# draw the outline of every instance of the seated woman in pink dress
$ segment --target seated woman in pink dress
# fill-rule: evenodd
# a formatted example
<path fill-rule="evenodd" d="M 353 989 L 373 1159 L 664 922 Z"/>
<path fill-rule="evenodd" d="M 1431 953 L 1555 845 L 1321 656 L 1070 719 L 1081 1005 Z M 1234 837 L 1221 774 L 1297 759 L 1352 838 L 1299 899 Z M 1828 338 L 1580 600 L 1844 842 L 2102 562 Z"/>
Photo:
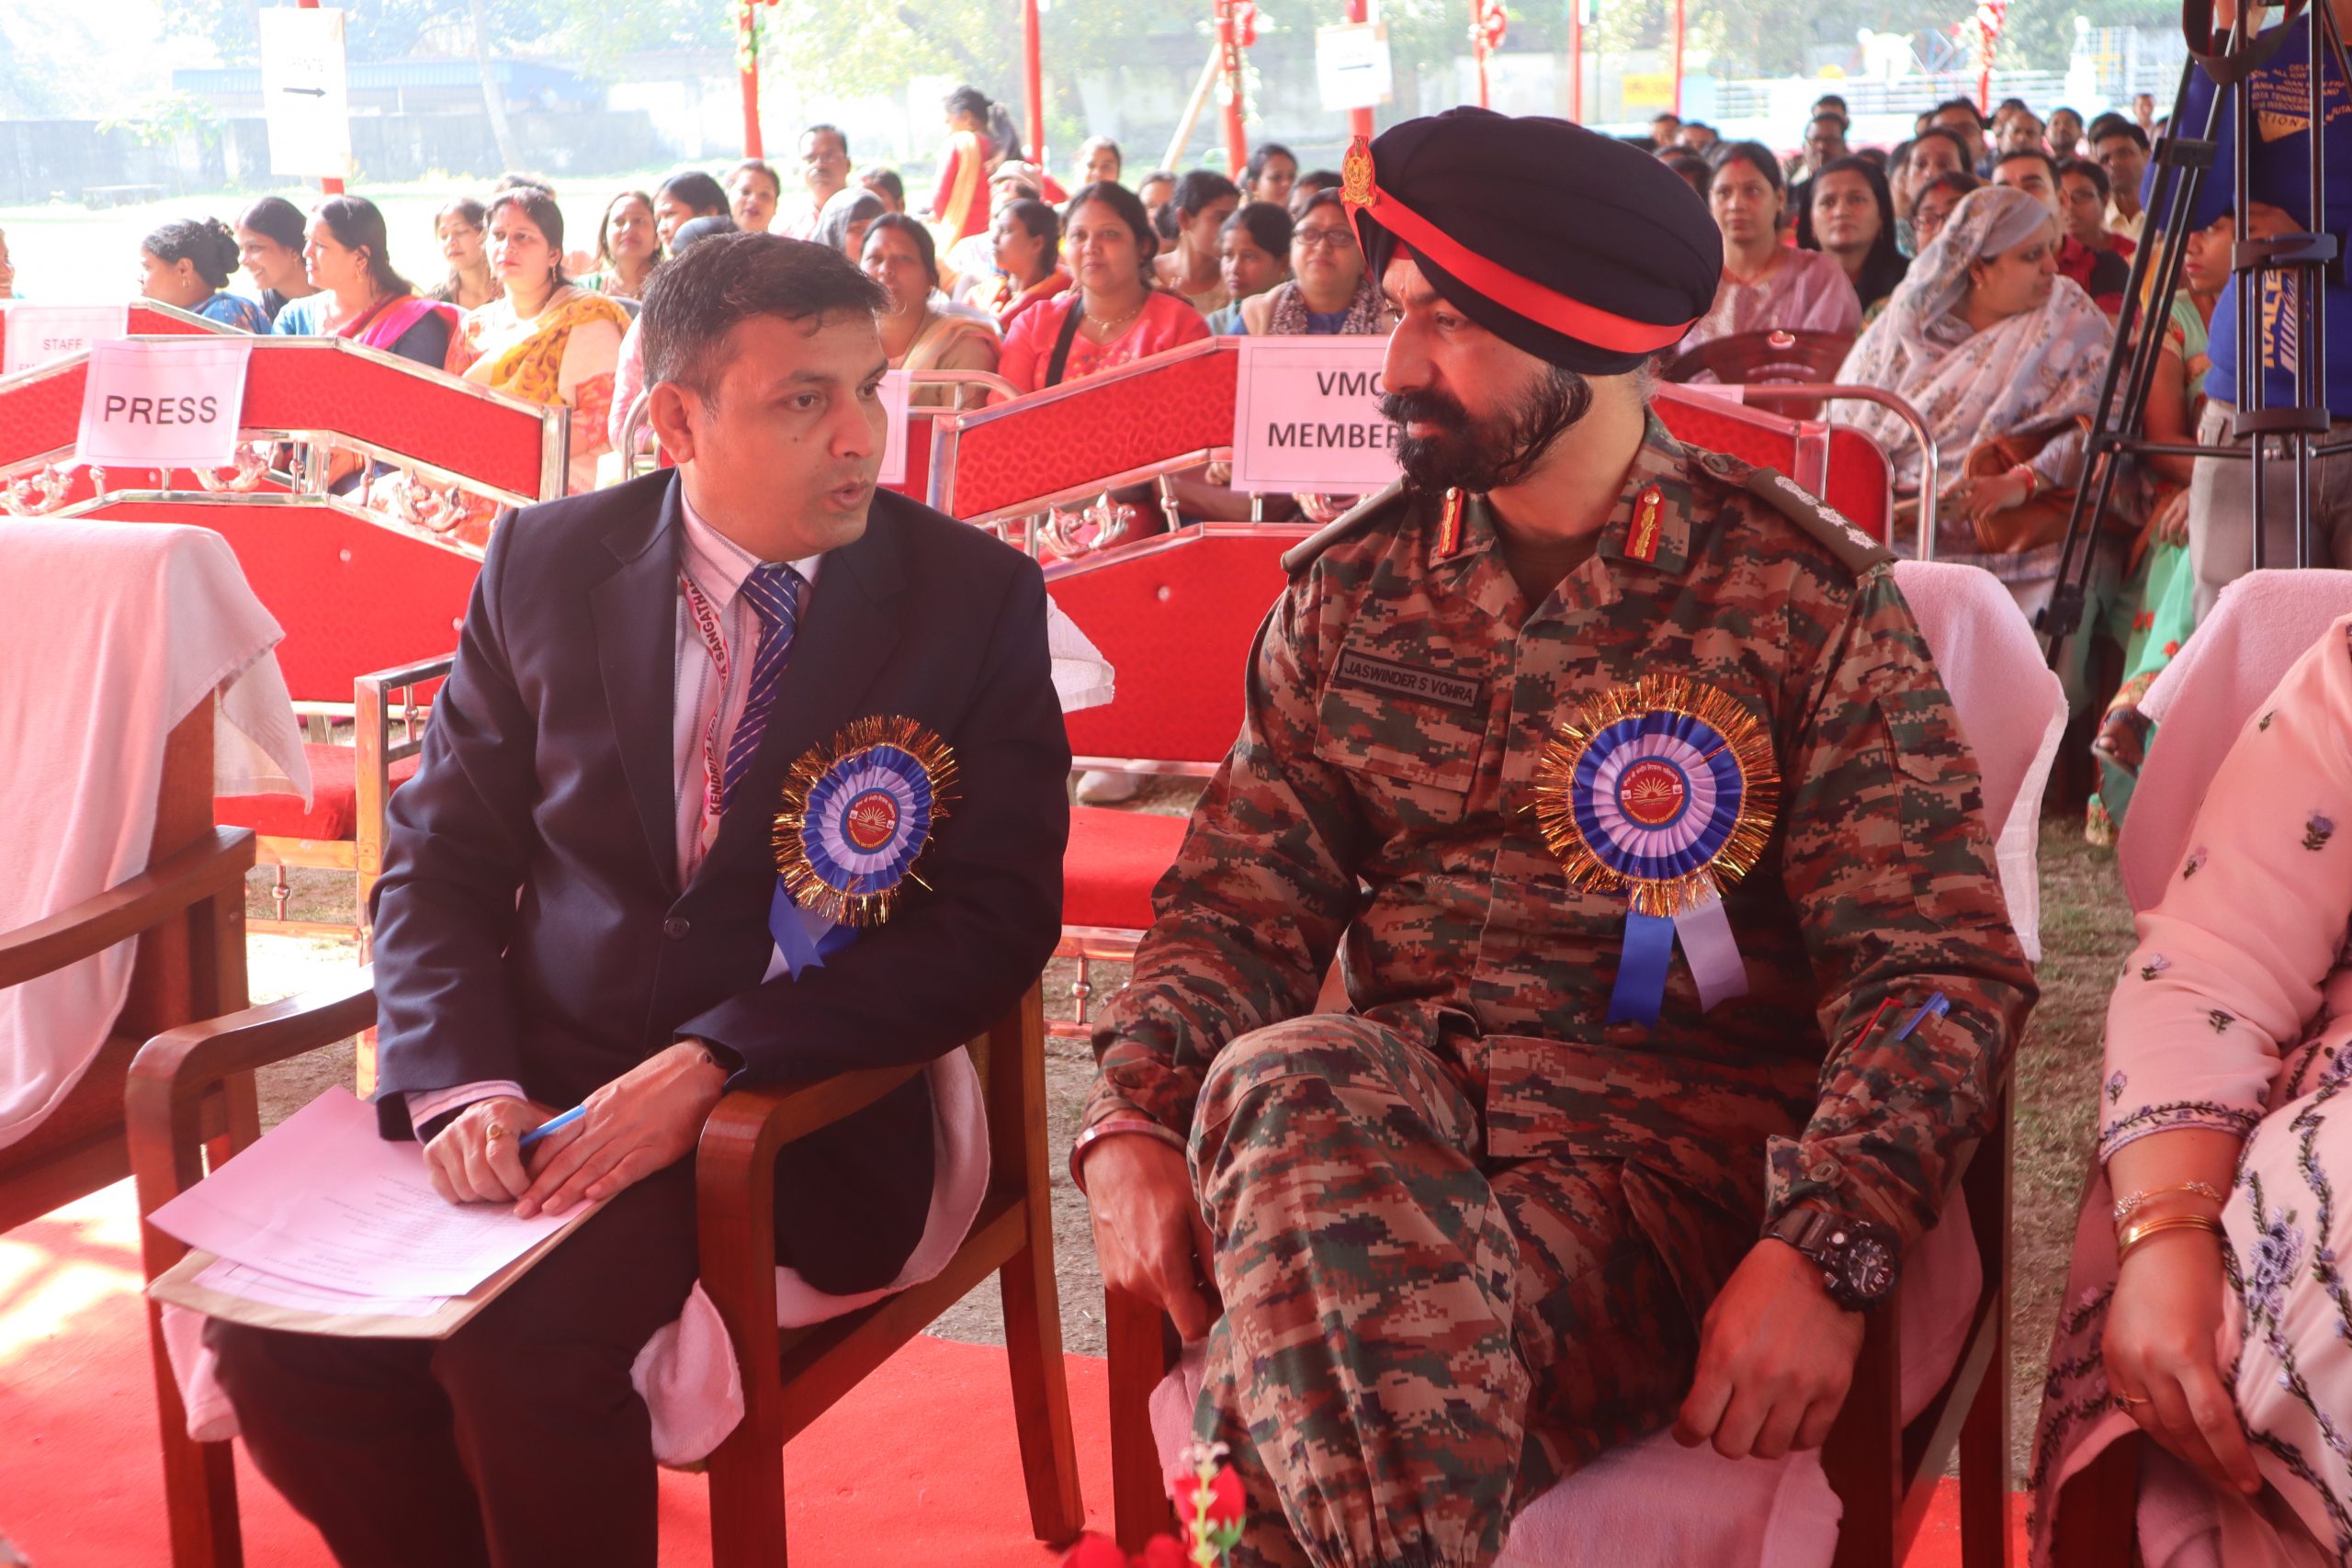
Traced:
<path fill-rule="evenodd" d="M 1158 240 L 1142 203 L 1133 193 L 1112 181 L 1081 187 L 1066 209 L 1063 256 L 1078 283 L 1069 292 L 1032 308 L 1013 322 L 1006 336 L 997 372 L 1023 392 L 1073 380 L 1211 335 L 1204 319 L 1184 299 L 1152 286 L 1152 261 Z"/>
<path fill-rule="evenodd" d="M 2111 998 L 2098 1111 L 2103 1176 L 2094 1171 L 2052 1348 L 2032 1480 L 2038 1492 L 2036 1562 L 2049 1562 L 2065 1482 L 2116 1439 L 2151 1438 L 2139 1464 L 2141 1515 L 2183 1539 L 2218 1531 L 2219 1560 L 2230 1566 L 2352 1561 L 2352 1306 L 2340 1259 L 2352 1242 L 2352 1100 L 2335 1106 L 2352 1082 L 2352 617 L 2344 618 L 2304 654 L 2237 738 L 2207 792 L 2173 882 L 2137 922 L 2138 941 Z"/>
<path fill-rule="evenodd" d="M 1713 307 L 1688 333 L 1680 346 L 1685 351 L 1709 340 L 1748 333 L 1775 331 L 1856 333 L 1861 323 L 1861 303 L 1842 265 L 1827 253 L 1792 248 L 1781 243 L 1781 221 L 1787 201 L 1785 178 L 1776 157 L 1759 142 L 1745 141 L 1730 145 L 1714 165 L 1706 194 L 1724 242 L 1724 270 Z"/>

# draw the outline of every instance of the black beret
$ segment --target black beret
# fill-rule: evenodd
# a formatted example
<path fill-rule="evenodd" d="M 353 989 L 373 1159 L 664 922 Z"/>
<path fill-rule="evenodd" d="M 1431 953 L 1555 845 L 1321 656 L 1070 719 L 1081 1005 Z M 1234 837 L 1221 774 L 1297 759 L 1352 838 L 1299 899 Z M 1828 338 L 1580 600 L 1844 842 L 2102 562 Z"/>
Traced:
<path fill-rule="evenodd" d="M 1437 291 L 1476 322 L 1549 363 L 1588 374 L 1621 374 L 1674 345 L 1712 306 L 1722 271 L 1721 236 L 1705 205 L 1679 174 L 1651 155 L 1565 120 L 1461 107 L 1401 124 L 1350 152 L 1343 187 L 1374 278 L 1402 245 Z"/>

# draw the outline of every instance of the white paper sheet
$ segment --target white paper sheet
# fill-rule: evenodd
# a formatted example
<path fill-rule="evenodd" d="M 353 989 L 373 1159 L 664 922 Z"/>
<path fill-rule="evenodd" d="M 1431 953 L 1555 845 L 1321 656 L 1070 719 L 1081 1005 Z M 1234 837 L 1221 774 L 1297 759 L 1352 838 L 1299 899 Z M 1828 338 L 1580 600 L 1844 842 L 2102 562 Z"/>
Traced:
<path fill-rule="evenodd" d="M 339 1087 L 327 1091 L 204 1180 L 153 1213 L 153 1223 L 185 1243 L 294 1283 L 351 1294 L 408 1299 L 463 1295 L 569 1221 L 573 1213 L 517 1220 L 507 1204 L 451 1204 L 432 1190 L 420 1145 L 381 1139 L 373 1110 Z"/>
<path fill-rule="evenodd" d="M 375 1314 L 408 1317 L 424 1317 L 440 1309 L 449 1298 L 434 1296 L 413 1297 L 368 1296 L 302 1284 L 222 1257 L 197 1273 L 194 1283 L 222 1293 L 295 1309 L 352 1316 Z"/>

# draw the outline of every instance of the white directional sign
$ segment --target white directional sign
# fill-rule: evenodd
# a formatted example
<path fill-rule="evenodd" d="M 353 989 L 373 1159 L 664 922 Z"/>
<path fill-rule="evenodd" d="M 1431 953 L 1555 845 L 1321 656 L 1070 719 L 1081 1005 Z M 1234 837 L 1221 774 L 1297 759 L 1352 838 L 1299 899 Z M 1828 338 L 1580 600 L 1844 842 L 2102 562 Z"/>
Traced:
<path fill-rule="evenodd" d="M 262 86 L 273 175 L 343 178 L 352 172 L 345 45 L 345 14 L 341 9 L 274 7 L 258 11 L 262 64 Z"/>
<path fill-rule="evenodd" d="M 1328 112 L 1376 107 L 1393 97 L 1393 68 L 1385 22 L 1329 25 L 1317 28 L 1317 72 L 1322 107 Z"/>
<path fill-rule="evenodd" d="M 1380 373 L 1387 344 L 1385 336 L 1329 336 L 1245 337 L 1240 344 L 1233 455 L 1233 487 L 1254 493 L 1362 494 L 1378 489 L 1396 478 L 1396 426 L 1379 412 Z"/>

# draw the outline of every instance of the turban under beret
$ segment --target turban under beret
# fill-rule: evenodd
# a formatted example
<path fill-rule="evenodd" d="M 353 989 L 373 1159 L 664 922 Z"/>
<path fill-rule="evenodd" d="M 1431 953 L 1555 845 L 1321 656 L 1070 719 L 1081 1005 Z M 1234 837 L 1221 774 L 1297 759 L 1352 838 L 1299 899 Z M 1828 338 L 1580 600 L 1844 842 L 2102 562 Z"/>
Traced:
<path fill-rule="evenodd" d="M 1541 359 L 1590 375 L 1623 373 L 1675 344 L 1713 303 L 1722 271 L 1721 236 L 1704 204 L 1679 175 L 1648 153 L 1566 121 L 1464 107 L 1403 123 L 1349 151 L 1342 185 L 1374 280 L 1400 248 L 1408 252 L 1437 292 L 1476 322 Z"/>

